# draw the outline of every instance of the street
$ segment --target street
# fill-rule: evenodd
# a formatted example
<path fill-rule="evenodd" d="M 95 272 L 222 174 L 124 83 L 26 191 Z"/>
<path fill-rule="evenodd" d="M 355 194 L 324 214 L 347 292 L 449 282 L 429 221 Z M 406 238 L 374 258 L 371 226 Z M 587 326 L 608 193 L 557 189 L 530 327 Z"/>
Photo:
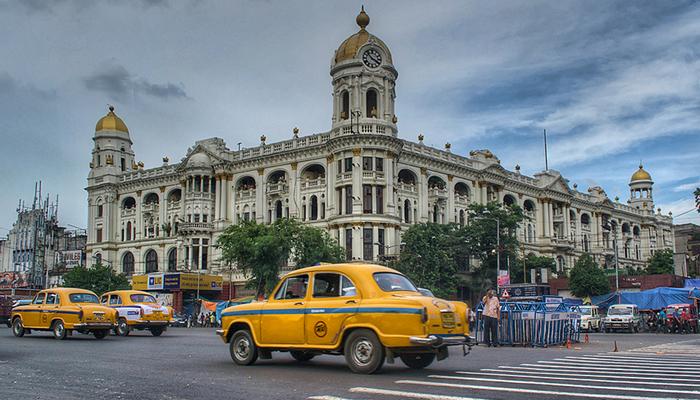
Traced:
<path fill-rule="evenodd" d="M 542 349 L 504 347 L 493 349 L 478 347 L 464 358 L 460 348 L 452 348 L 450 358 L 421 371 L 408 370 L 398 359 L 395 365 L 386 365 L 379 374 L 368 376 L 352 374 L 341 356 L 320 356 L 305 364 L 294 361 L 287 353 L 273 353 L 273 360 L 262 360 L 250 367 L 239 367 L 230 360 L 227 346 L 208 328 L 172 328 L 159 338 L 139 331 L 126 338 L 111 336 L 99 342 L 91 336 L 77 334 L 65 341 L 55 341 L 48 332 L 37 332 L 22 338 L 14 338 L 9 329 L 2 327 L 0 334 L 0 398 L 67 399 L 77 398 L 144 399 L 181 399 L 204 398 L 221 399 L 396 399 L 405 398 L 442 400 L 491 399 L 550 399 L 577 398 L 626 399 L 632 400 L 672 398 L 700 399 L 700 391 L 696 384 L 700 367 L 700 338 L 692 335 L 636 334 L 590 334 L 590 344 L 574 344 L 571 349 L 560 347 Z M 620 351 L 612 354 L 615 340 Z"/>

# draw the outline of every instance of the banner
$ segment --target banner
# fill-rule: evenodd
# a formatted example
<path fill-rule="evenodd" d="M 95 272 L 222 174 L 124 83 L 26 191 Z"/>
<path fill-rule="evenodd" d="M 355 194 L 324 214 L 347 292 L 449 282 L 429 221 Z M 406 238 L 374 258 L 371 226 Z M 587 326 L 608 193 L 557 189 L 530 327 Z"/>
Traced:
<path fill-rule="evenodd" d="M 83 254 L 82 250 L 70 250 L 68 251 L 62 251 L 58 252 L 58 264 L 62 264 L 67 268 L 73 268 L 82 264 L 83 258 Z"/>
<path fill-rule="evenodd" d="M 510 279 L 509 275 L 507 271 L 500 271 L 502 272 L 501 275 L 498 276 L 497 281 L 498 286 L 500 287 L 511 284 L 510 283 Z"/>
<path fill-rule="evenodd" d="M 198 286 L 200 291 L 221 291 L 223 284 L 223 277 L 215 275 L 188 273 L 156 273 L 145 275 L 134 275 L 132 278 L 132 288 L 135 290 L 197 290 Z"/>

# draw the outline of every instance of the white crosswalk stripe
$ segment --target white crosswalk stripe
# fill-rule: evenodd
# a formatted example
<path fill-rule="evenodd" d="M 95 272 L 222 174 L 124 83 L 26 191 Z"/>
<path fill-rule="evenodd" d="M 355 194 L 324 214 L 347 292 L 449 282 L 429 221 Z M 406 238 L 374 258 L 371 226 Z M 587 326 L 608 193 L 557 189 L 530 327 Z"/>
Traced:
<path fill-rule="evenodd" d="M 353 387 L 348 389 L 349 397 L 317 396 L 308 399 L 323 400 L 356 400 L 395 398 L 433 400 L 488 400 L 513 396 L 522 399 L 576 399 L 580 398 L 620 400 L 700 400 L 700 357 L 626 352 L 573 355 L 517 365 L 504 365 L 472 371 L 456 371 L 445 374 L 429 374 L 421 378 L 395 380 L 395 387 Z"/>

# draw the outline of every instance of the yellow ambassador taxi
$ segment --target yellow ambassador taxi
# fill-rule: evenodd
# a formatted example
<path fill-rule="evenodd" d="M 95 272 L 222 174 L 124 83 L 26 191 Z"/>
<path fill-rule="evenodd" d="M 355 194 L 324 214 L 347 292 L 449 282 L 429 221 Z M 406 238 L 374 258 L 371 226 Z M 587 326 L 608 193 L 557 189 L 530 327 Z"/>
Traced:
<path fill-rule="evenodd" d="M 61 340 L 72 334 L 73 330 L 87 334 L 93 333 L 96 339 L 103 339 L 115 325 L 116 313 L 113 309 L 99 305 L 98 296 L 93 292 L 88 290 L 71 288 L 56 288 L 39 291 L 30 304 L 13 308 L 11 317 L 13 334 L 18 337 L 30 334 L 32 330 L 52 331 L 55 338 Z"/>
<path fill-rule="evenodd" d="M 285 275 L 267 301 L 229 307 L 222 312 L 222 329 L 216 330 L 225 343 L 229 343 L 230 354 L 234 362 L 240 365 L 252 365 L 258 358 L 270 360 L 272 351 L 289 351 L 294 358 L 300 361 L 307 361 L 320 354 L 344 355 L 352 372 L 370 374 L 379 370 L 385 361 L 392 364 L 397 356 L 406 366 L 416 369 L 427 367 L 436 359 L 441 360 L 448 356 L 447 346 L 462 344 L 465 356 L 475 342 L 470 335 L 468 322 L 469 308 L 466 303 L 449 301 L 422 295 L 408 278 L 397 271 L 383 266 L 364 264 L 333 264 L 300 269 Z"/>
<path fill-rule="evenodd" d="M 160 305 L 156 300 L 154 296 L 147 292 L 132 290 L 121 290 L 104 293 L 101 298 L 101 303 L 116 310 L 118 314 L 117 317 L 117 324 L 115 328 L 115 333 L 120 336 L 128 336 L 131 330 L 149 330 L 153 336 L 160 336 L 167 328 L 170 322 L 173 314 L 172 310 L 168 307 Z"/>

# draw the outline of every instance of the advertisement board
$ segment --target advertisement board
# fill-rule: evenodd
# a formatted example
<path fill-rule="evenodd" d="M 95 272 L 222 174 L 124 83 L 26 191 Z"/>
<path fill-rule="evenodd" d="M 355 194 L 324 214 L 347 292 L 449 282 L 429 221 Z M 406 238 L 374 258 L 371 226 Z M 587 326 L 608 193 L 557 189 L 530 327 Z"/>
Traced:
<path fill-rule="evenodd" d="M 223 284 L 223 276 L 191 273 L 155 273 L 157 274 L 139 275 L 132 276 L 132 288 L 136 290 L 197 290 L 198 285 L 200 291 L 221 291 Z"/>
<path fill-rule="evenodd" d="M 57 259 L 59 265 L 63 265 L 67 268 L 72 268 L 81 265 L 83 260 L 83 254 L 82 250 L 68 250 L 66 251 L 62 251 L 58 252 L 58 261 Z"/>

